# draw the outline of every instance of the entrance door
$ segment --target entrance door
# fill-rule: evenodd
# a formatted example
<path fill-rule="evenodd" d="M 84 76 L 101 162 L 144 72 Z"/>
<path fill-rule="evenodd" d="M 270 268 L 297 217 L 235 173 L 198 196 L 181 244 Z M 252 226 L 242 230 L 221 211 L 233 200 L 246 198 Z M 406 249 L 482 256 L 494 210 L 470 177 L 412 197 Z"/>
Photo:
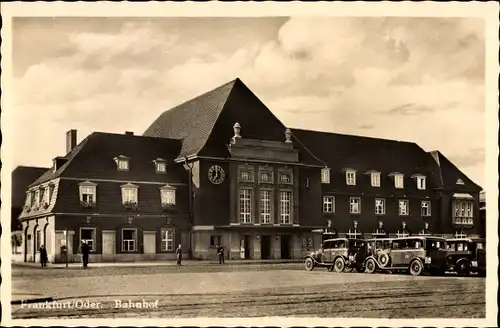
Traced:
<path fill-rule="evenodd" d="M 116 252 L 116 240 L 115 231 L 102 231 L 102 254 L 103 260 L 109 259 L 111 260 L 113 259 Z"/>
<path fill-rule="evenodd" d="M 249 235 L 245 235 L 244 238 L 244 255 L 245 259 L 250 259 L 250 248 L 251 246 L 250 237 Z"/>
<path fill-rule="evenodd" d="M 262 235 L 261 238 L 261 258 L 264 259 L 270 259 L 271 257 L 271 236 L 267 235 Z"/>
<path fill-rule="evenodd" d="M 291 246 L 291 236 L 289 235 L 282 235 L 281 238 L 281 259 L 291 259 L 290 244 Z"/>
<path fill-rule="evenodd" d="M 155 254 L 156 252 L 156 232 L 154 231 L 144 231 L 143 238 L 144 250 L 144 254 Z"/>

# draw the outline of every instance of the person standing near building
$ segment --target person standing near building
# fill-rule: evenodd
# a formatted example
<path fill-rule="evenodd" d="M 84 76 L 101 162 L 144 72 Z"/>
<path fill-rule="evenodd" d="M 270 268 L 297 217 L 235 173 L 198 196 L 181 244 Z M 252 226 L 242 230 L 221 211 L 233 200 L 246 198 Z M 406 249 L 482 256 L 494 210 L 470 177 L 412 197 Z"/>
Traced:
<path fill-rule="evenodd" d="M 46 267 L 48 258 L 46 249 L 45 249 L 44 245 L 41 245 L 39 251 L 40 255 L 40 259 L 41 267 Z"/>
<path fill-rule="evenodd" d="M 220 243 L 217 247 L 217 253 L 219 261 L 219 264 L 224 264 L 224 248 Z"/>
<path fill-rule="evenodd" d="M 181 264 L 182 260 L 182 249 L 181 244 L 179 244 L 176 250 L 177 260 L 177 265 L 183 265 Z"/>
<path fill-rule="evenodd" d="M 82 256 L 82 261 L 84 270 L 85 269 L 87 269 L 89 257 L 89 245 L 84 242 L 81 243 L 80 249 Z"/>

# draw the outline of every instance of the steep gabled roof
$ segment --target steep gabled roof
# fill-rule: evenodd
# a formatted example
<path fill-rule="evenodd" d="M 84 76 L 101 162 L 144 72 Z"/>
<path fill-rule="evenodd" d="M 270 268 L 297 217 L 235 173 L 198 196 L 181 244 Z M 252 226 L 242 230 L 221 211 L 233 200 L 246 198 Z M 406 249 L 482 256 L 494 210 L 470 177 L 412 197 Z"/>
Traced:
<path fill-rule="evenodd" d="M 381 173 L 381 184 L 380 191 L 389 192 L 394 191 L 394 184 L 388 175 L 398 172 L 404 174 L 405 180 L 404 188 L 406 192 L 418 193 L 415 187 L 409 187 L 408 179 L 415 174 L 422 174 L 428 177 L 435 175 L 435 168 L 430 161 L 430 156 L 420 147 L 416 143 L 352 135 L 297 129 L 292 129 L 293 134 L 304 143 L 306 147 L 322 160 L 326 162 L 331 169 L 333 177 L 336 173 L 341 185 L 345 185 L 345 178 L 342 172 L 344 169 L 351 168 L 357 171 L 358 180 L 366 174 L 373 170 Z M 369 185 L 371 179 L 363 179 L 352 188 L 361 190 Z M 434 179 L 428 179 L 427 188 L 438 187 Z M 337 182 L 331 182 L 334 188 Z"/>
<path fill-rule="evenodd" d="M 12 202 L 11 207 L 19 208 L 23 206 L 25 201 L 26 195 L 26 191 L 29 185 L 46 172 L 49 168 L 26 166 L 18 166 L 13 170 L 12 175 Z"/>
<path fill-rule="evenodd" d="M 466 189 L 479 192 L 483 189 L 471 180 L 470 178 L 459 169 L 447 158 L 439 151 L 430 152 L 434 160 L 434 165 L 437 165 L 437 170 L 440 179 L 442 183 L 442 188 L 462 189 Z M 457 180 L 463 180 L 464 185 L 457 185 Z"/>
<path fill-rule="evenodd" d="M 237 121 L 241 126 L 241 137 L 245 138 L 283 142 L 285 141 L 285 126 L 260 100 L 240 79 L 236 79 L 226 84 L 164 112 L 145 132 L 145 136 L 170 138 L 182 140 L 182 147 L 179 157 L 197 155 L 227 158 L 229 154 L 226 146 L 234 134 L 233 126 Z M 293 135 L 294 147 L 299 150 L 299 160 L 304 164 L 323 166 L 324 164 L 309 151 L 297 138 Z"/>
<path fill-rule="evenodd" d="M 55 172 L 49 170 L 32 185 L 36 185 L 60 177 L 66 177 L 90 179 L 105 179 L 139 181 L 167 181 L 167 176 L 156 173 L 153 161 L 160 157 L 166 159 L 169 181 L 176 178 L 181 181 L 183 175 L 178 165 L 168 165 L 177 157 L 182 143 L 178 140 L 109 133 L 93 132 L 78 145 L 67 155 L 68 161 Z M 118 171 L 114 158 L 123 155 L 130 158 L 129 171 Z"/>
<path fill-rule="evenodd" d="M 213 90 L 207 92 L 203 94 L 162 113 L 144 133 L 143 136 L 176 139 L 182 140 L 182 147 L 179 153 L 179 157 L 187 156 L 197 154 L 205 144 L 237 80 L 233 80 Z"/>

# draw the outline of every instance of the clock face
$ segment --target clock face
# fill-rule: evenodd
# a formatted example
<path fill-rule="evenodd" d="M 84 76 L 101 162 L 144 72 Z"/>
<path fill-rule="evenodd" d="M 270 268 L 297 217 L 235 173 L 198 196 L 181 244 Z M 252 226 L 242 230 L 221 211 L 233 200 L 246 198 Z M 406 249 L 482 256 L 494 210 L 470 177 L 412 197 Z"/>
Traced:
<path fill-rule="evenodd" d="M 214 165 L 210 167 L 208 173 L 209 180 L 214 184 L 220 184 L 224 181 L 225 175 L 225 173 L 221 166 L 216 165 Z"/>

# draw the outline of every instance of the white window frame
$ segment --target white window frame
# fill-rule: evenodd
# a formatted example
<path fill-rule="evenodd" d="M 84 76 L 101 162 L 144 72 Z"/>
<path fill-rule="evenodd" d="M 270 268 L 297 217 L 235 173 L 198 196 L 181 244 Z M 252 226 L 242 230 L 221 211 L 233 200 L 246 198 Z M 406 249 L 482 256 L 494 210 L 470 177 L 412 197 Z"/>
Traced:
<path fill-rule="evenodd" d="M 130 169 L 130 158 L 129 158 L 125 156 L 121 155 L 119 156 L 114 158 L 114 160 L 117 166 L 117 170 L 120 171 L 129 171 Z"/>
<path fill-rule="evenodd" d="M 263 224 L 271 224 L 272 222 L 272 202 L 273 196 L 272 198 L 273 193 L 271 189 L 260 189 L 259 193 L 260 197 L 259 196 L 260 204 L 260 222 Z M 265 196 L 267 195 L 268 197 Z"/>
<path fill-rule="evenodd" d="M 386 213 L 386 203 L 385 199 L 381 198 L 376 198 L 375 201 L 375 214 L 378 215 L 385 215 Z"/>
<path fill-rule="evenodd" d="M 166 162 L 162 161 L 159 161 L 155 163 L 156 171 L 156 173 L 166 173 Z"/>
<path fill-rule="evenodd" d="M 238 181 L 243 182 L 254 182 L 254 172 L 253 167 L 249 166 L 240 166 L 238 170 Z"/>
<path fill-rule="evenodd" d="M 172 186 L 168 185 L 166 185 L 162 187 L 161 186 L 160 191 L 161 203 L 164 204 L 169 204 L 176 205 L 176 188 Z"/>
<path fill-rule="evenodd" d="M 323 213 L 335 213 L 335 196 L 328 195 L 324 195 L 326 196 L 323 196 Z"/>
<path fill-rule="evenodd" d="M 399 200 L 398 201 L 398 215 L 401 216 L 408 216 L 410 211 L 409 210 L 409 200 L 405 199 L 401 199 Z M 404 209 L 404 211 L 402 211 L 402 207 L 401 204 L 403 203 L 405 204 Z"/>
<path fill-rule="evenodd" d="M 36 202 L 33 204 L 38 205 L 40 204 L 40 190 L 38 189 L 36 189 L 35 192 L 34 202 Z"/>
<path fill-rule="evenodd" d="M 473 206 L 472 202 L 467 202 L 466 204 L 465 213 L 465 217 L 469 218 L 473 218 Z"/>
<path fill-rule="evenodd" d="M 404 187 L 404 175 L 402 174 L 395 174 L 394 177 L 394 182 L 395 188 L 399 189 L 403 189 Z"/>
<path fill-rule="evenodd" d="M 372 172 L 371 175 L 371 186 L 374 187 L 380 187 L 381 185 L 381 173 L 379 172 Z"/>
<path fill-rule="evenodd" d="M 329 184 L 330 182 L 330 168 L 322 168 L 321 171 L 321 182 L 324 184 Z"/>
<path fill-rule="evenodd" d="M 280 224 L 292 224 L 293 220 L 293 192 L 290 190 L 280 190 Z"/>
<path fill-rule="evenodd" d="M 51 200 L 51 197 L 50 188 L 51 187 L 47 186 L 43 189 L 45 190 L 44 193 L 44 198 L 43 202 L 49 204 Z"/>
<path fill-rule="evenodd" d="M 273 182 L 273 171 L 264 169 L 259 171 L 259 182 L 263 183 L 272 184 Z M 262 179 L 262 177 L 264 174 L 268 175 L 269 179 L 267 180 Z"/>
<path fill-rule="evenodd" d="M 121 248 L 122 252 L 136 252 L 137 248 L 138 233 L 136 228 L 122 228 L 121 233 Z M 132 231 L 135 233 L 133 234 L 134 238 L 132 239 L 124 239 L 124 232 L 126 231 Z"/>
<path fill-rule="evenodd" d="M 279 171 L 278 176 L 279 179 L 278 183 L 281 184 L 293 184 L 293 176 L 292 172 L 288 171 Z M 287 176 L 289 181 L 283 181 L 282 176 Z"/>
<path fill-rule="evenodd" d="M 26 193 L 26 197 L 25 206 L 32 206 L 32 195 L 31 191 L 29 191 Z"/>
<path fill-rule="evenodd" d="M 421 201 L 421 216 L 426 217 L 432 216 L 431 215 L 431 201 Z M 426 209 L 426 213 L 424 213 L 424 209 Z"/>
<path fill-rule="evenodd" d="M 422 176 L 417 176 L 416 179 L 417 189 L 420 190 L 426 190 L 426 177 Z"/>
<path fill-rule="evenodd" d="M 96 204 L 97 199 L 96 188 L 97 184 L 89 181 L 86 181 L 79 184 L 79 198 L 81 202 L 88 201 L 86 200 L 85 199 L 85 195 L 92 195 L 92 202 L 90 202 Z"/>
<path fill-rule="evenodd" d="M 361 198 L 359 197 L 350 197 L 349 206 L 349 213 L 352 214 L 361 214 Z"/>
<path fill-rule="evenodd" d="M 129 183 L 121 186 L 122 199 L 122 203 L 124 203 L 129 202 L 138 204 L 138 191 L 139 187 L 135 185 Z"/>
<path fill-rule="evenodd" d="M 89 247 L 90 252 L 92 252 L 96 251 L 95 247 L 96 243 L 96 228 L 90 227 L 80 227 L 79 231 L 80 243 L 81 244 L 85 241 Z M 82 236 L 82 231 L 85 230 L 91 230 L 92 232 L 92 239 L 83 239 Z M 91 242 L 90 244 L 88 243 Z"/>
<path fill-rule="evenodd" d="M 346 184 L 349 185 L 356 185 L 356 171 L 352 170 L 346 170 L 345 175 L 346 173 Z"/>
<path fill-rule="evenodd" d="M 173 228 L 162 228 L 161 231 L 161 251 L 164 252 L 173 252 L 175 249 L 175 229 Z"/>
<path fill-rule="evenodd" d="M 239 193 L 239 219 L 240 223 L 252 223 L 252 203 L 253 199 L 252 195 L 253 191 L 251 188 L 240 188 Z"/>

